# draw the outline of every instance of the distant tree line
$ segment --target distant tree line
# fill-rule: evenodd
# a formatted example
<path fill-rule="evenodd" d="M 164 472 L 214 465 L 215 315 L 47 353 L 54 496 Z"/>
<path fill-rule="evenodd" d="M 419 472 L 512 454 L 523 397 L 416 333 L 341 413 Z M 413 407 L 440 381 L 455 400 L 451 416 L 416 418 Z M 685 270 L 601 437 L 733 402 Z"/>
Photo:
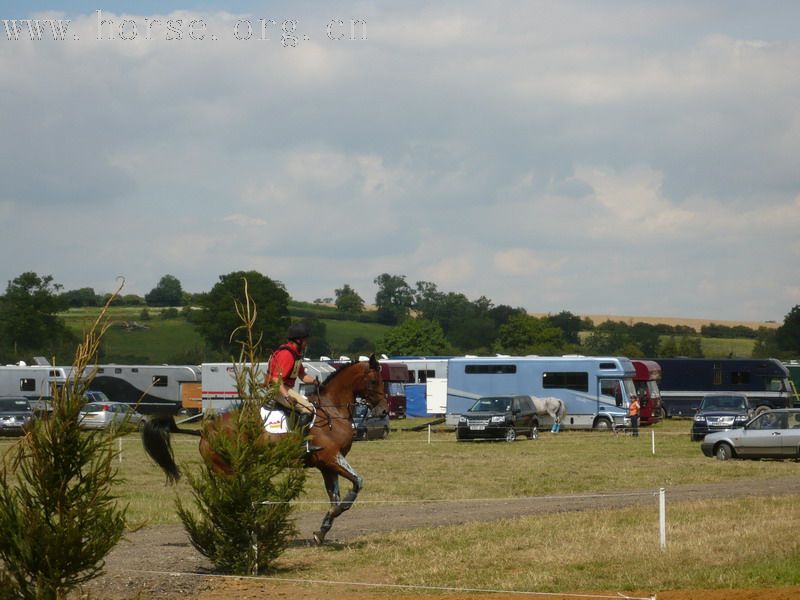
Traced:
<path fill-rule="evenodd" d="M 373 280 L 377 288 L 374 311 L 366 311 L 364 300 L 347 282 L 335 291 L 329 302 L 317 301 L 313 304 L 335 304 L 335 309 L 312 306 L 289 309 L 290 296 L 282 283 L 255 271 L 238 271 L 222 275 L 210 291 L 189 294 L 174 275 L 164 275 L 146 295 L 122 295 L 113 304 L 142 307 L 141 319 L 149 318 L 153 307 L 162 318 L 186 318 L 204 338 L 207 347 L 199 358 L 207 360 L 227 360 L 238 355 L 241 341 L 234 335 L 239 322 L 233 303 L 244 298 L 244 280 L 258 309 L 256 328 L 266 354 L 284 340 L 285 332 L 293 316 L 308 322 L 313 327 L 308 356 L 362 354 L 373 351 L 389 355 L 524 354 L 554 355 L 573 353 L 637 357 L 702 356 L 701 337 L 744 338 L 755 340 L 753 356 L 788 358 L 800 357 L 800 305 L 792 308 L 778 329 L 708 324 L 698 332 L 689 326 L 606 321 L 599 324 L 566 311 L 539 317 L 528 314 L 524 308 L 495 303 L 484 296 L 471 300 L 463 293 L 441 291 L 434 282 L 419 281 L 409 286 L 404 275 L 381 274 Z M 0 359 L 9 362 L 32 356 L 70 355 L 64 351 L 74 347 L 75 339 L 58 314 L 68 308 L 101 306 L 110 295 L 97 293 L 89 287 L 66 291 L 51 277 L 27 272 L 9 282 L 0 302 Z M 358 336 L 345 348 L 331 348 L 323 320 L 336 319 L 379 323 L 392 326 L 377 344 Z"/>

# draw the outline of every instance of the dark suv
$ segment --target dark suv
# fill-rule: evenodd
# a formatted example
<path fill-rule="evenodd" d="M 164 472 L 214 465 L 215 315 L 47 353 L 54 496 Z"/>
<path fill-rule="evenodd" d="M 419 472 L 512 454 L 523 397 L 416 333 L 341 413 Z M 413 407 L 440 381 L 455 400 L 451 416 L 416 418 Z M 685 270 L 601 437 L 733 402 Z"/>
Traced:
<path fill-rule="evenodd" d="M 707 433 L 732 429 L 741 427 L 754 416 L 749 404 L 747 394 L 735 392 L 705 394 L 698 410 L 694 417 L 691 433 L 691 441 L 701 441 Z"/>
<path fill-rule="evenodd" d="M 504 439 L 509 442 L 515 440 L 518 434 L 525 435 L 534 440 L 538 434 L 538 422 L 533 402 L 529 396 L 491 396 L 479 398 L 468 411 L 460 416 L 456 429 L 456 440 L 491 439 Z"/>
<path fill-rule="evenodd" d="M 0 397 L 0 435 L 22 435 L 33 418 L 33 411 L 27 398 L 23 397 Z"/>

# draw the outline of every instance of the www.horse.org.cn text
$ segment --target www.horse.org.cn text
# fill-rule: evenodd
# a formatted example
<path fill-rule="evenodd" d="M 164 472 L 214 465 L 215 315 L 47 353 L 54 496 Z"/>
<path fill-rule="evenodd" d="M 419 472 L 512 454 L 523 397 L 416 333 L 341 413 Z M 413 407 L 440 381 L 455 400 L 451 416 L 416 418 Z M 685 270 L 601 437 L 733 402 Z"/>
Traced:
<path fill-rule="evenodd" d="M 78 41 L 82 38 L 90 37 L 96 41 L 133 41 L 137 40 L 186 41 L 199 42 L 229 39 L 242 42 L 271 42 L 285 48 L 295 48 L 308 41 L 367 41 L 367 20 L 360 18 L 333 18 L 323 23 L 307 24 L 293 18 L 278 19 L 265 17 L 255 18 L 241 18 L 226 23 L 216 20 L 211 24 L 202 18 L 162 17 L 122 17 L 97 9 L 96 14 L 96 24 L 93 37 L 83 28 L 77 32 L 69 19 L 2 19 L 7 41 L 38 41 L 51 39 L 55 41 Z"/>

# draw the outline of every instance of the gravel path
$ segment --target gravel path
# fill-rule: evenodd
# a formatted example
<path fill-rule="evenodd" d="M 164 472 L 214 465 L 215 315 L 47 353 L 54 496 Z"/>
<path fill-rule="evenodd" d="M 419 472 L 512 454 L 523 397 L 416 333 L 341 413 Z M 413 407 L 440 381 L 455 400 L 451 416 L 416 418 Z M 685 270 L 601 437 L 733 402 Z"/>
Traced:
<path fill-rule="evenodd" d="M 534 497 L 498 500 L 492 499 L 481 500 L 399 504 L 392 505 L 390 520 L 386 515 L 386 505 L 358 505 L 337 520 L 328 538 L 328 542 L 348 542 L 364 534 L 390 530 L 441 526 L 555 512 L 591 510 L 601 508 L 616 508 L 657 503 L 657 490 L 643 490 L 624 493 L 613 492 L 568 496 Z M 85 588 L 91 598 L 127 599 L 136 597 L 162 599 L 213 597 L 201 594 L 202 579 L 181 577 L 168 573 L 210 573 L 212 565 L 191 546 L 181 525 L 144 528 L 127 536 L 127 541 L 119 544 L 108 557 L 106 574 Z M 666 490 L 667 510 L 670 502 L 724 497 L 800 495 L 800 476 L 784 478 L 673 486 Z M 324 510 L 299 514 L 296 522 L 299 530 L 298 543 L 306 543 L 320 523 Z"/>

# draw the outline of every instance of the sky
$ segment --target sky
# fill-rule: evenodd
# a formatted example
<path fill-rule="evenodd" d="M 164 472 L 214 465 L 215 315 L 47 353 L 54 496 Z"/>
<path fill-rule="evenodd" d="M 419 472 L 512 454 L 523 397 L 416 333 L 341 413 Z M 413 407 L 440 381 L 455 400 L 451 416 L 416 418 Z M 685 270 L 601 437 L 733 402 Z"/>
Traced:
<path fill-rule="evenodd" d="M 439 289 L 542 313 L 635 315 L 780 322 L 800 300 L 800 3 L 788 1 L 651 1 L 637 0 L 328 2 L 14 1 L 0 2 L 0 277 L 4 284 L 27 270 L 51 276 L 67 290 L 92 286 L 99 294 L 115 290 L 118 275 L 126 278 L 123 293 L 146 294 L 166 273 L 177 277 L 187 292 L 204 292 L 232 271 L 255 270 L 283 283 L 292 298 L 311 302 L 349 284 L 369 303 L 375 300 L 375 277 L 384 273 L 435 283 Z M 32 33 L 25 19 L 38 19 L 43 33 Z"/>

